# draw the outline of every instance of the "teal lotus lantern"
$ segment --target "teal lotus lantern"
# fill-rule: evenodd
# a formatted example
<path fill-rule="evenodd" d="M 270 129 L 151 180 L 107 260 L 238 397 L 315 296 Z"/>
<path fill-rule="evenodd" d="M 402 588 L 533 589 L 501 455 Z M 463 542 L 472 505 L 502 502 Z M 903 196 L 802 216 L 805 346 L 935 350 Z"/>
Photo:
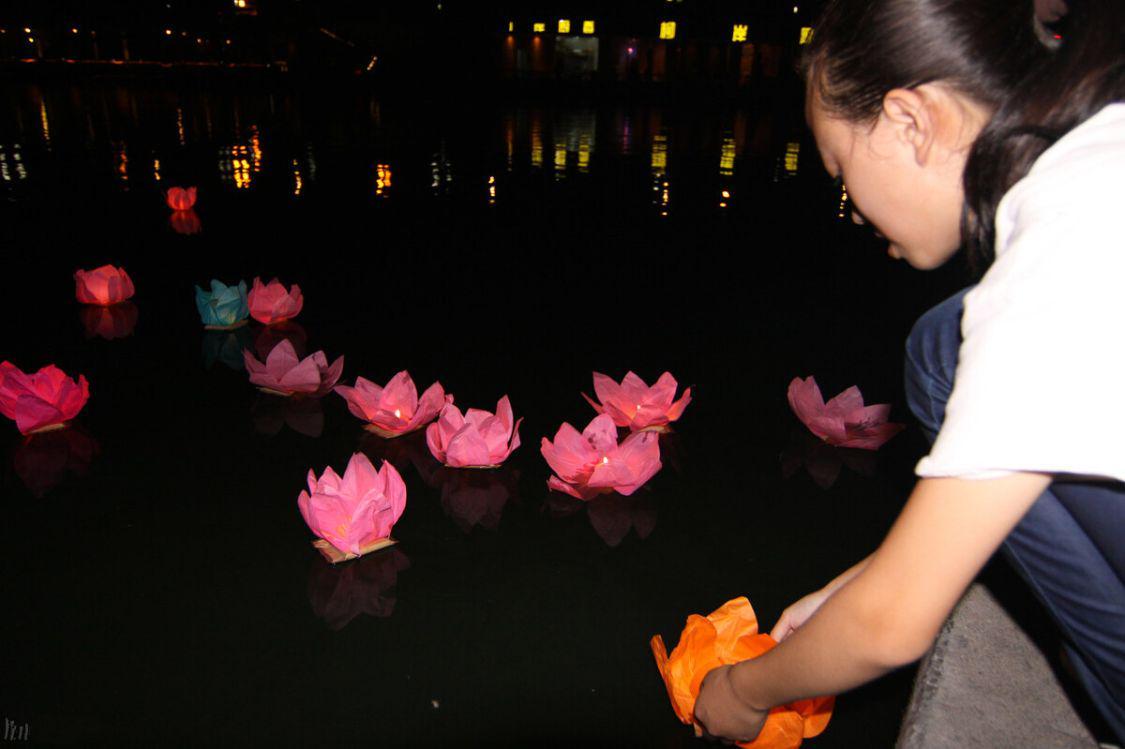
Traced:
<path fill-rule="evenodd" d="M 205 328 L 212 330 L 227 330 L 242 326 L 248 321 L 249 311 L 246 282 L 241 281 L 235 286 L 228 286 L 214 279 L 210 283 L 210 293 L 197 286 L 195 287 L 197 308 Z"/>

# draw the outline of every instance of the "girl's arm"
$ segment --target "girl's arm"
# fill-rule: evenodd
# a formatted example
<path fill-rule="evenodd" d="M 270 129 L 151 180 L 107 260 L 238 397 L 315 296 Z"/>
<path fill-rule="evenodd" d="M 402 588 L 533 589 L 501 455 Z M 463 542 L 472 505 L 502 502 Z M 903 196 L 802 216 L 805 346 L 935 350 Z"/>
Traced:
<path fill-rule="evenodd" d="M 780 642 L 804 624 L 834 592 L 858 575 L 867 565 L 873 555 L 870 555 L 835 578 L 822 588 L 805 596 L 785 609 L 770 634 L 776 640 Z"/>
<path fill-rule="evenodd" d="M 800 699 L 845 691 L 919 658 L 925 653 L 960 596 L 995 550 L 1051 481 L 1049 475 L 1019 473 L 991 480 L 928 478 L 920 481 L 883 543 L 856 576 L 831 595 L 809 620 L 776 647 L 760 657 L 711 672 L 705 680 L 695 708 L 695 718 L 710 734 L 741 741 L 757 734 L 770 707 Z"/>

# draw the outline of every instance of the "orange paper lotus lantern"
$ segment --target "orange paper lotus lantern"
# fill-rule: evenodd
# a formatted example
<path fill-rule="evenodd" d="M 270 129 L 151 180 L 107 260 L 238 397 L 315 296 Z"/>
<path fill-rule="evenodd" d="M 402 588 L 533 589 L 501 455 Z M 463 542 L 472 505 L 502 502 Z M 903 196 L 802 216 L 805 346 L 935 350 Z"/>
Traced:
<path fill-rule="evenodd" d="M 747 598 L 739 597 L 728 602 L 707 616 L 690 615 L 678 644 L 669 655 L 661 636 L 657 635 L 651 639 L 650 644 L 677 717 L 685 724 L 694 723 L 694 707 L 704 678 L 713 668 L 755 658 L 778 644 L 769 634 L 759 633 L 756 616 Z M 828 726 L 834 704 L 834 697 L 821 697 L 796 702 L 773 708 L 759 734 L 752 742 L 738 744 L 746 749 L 794 749 L 800 746 L 803 740 L 818 735 Z"/>
<path fill-rule="evenodd" d="M 169 188 L 166 194 L 166 204 L 174 211 L 187 211 L 193 208 L 196 203 L 197 197 L 197 188 L 193 186 L 188 188 L 174 187 Z"/>

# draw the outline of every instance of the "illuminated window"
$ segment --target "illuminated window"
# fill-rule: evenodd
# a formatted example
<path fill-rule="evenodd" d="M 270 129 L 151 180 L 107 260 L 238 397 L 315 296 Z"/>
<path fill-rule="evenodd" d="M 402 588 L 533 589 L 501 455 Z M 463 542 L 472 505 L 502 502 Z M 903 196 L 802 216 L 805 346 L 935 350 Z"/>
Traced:
<path fill-rule="evenodd" d="M 808 44 L 811 41 L 813 33 L 813 27 L 802 27 L 800 31 L 800 35 L 799 42 L 802 45 Z"/>
<path fill-rule="evenodd" d="M 732 31 L 732 42 L 744 42 L 747 40 L 748 32 L 748 25 L 744 24 L 734 24 Z"/>
<path fill-rule="evenodd" d="M 570 33 L 571 27 L 571 23 L 569 19 L 558 19 L 558 34 L 566 34 Z"/>
<path fill-rule="evenodd" d="M 585 34 L 595 34 L 595 21 L 591 20 L 584 20 L 583 23 L 582 32 Z"/>
<path fill-rule="evenodd" d="M 234 6 L 240 9 L 245 9 L 247 6 L 247 0 L 234 0 Z"/>
<path fill-rule="evenodd" d="M 676 30 L 676 21 L 664 21 L 660 23 L 659 39 L 671 40 L 675 38 Z"/>
<path fill-rule="evenodd" d="M 544 33 L 546 28 L 545 23 L 541 22 L 535 22 L 532 27 L 533 33 Z"/>

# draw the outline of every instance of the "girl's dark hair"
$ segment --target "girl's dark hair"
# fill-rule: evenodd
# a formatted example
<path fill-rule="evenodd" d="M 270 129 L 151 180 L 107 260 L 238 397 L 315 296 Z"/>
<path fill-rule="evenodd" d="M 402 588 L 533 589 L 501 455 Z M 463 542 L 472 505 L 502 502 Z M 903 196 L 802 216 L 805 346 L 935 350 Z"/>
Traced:
<path fill-rule="evenodd" d="M 910 88 L 940 80 L 995 111 L 971 148 L 964 172 L 965 204 L 961 234 L 973 265 L 981 270 L 991 263 L 994 251 L 996 207 L 1007 190 L 1024 176 L 1045 148 L 1111 102 L 1125 100 L 1125 4 L 1120 0 L 1070 0 L 1062 42 L 1052 52 L 1037 37 L 1032 2 L 1005 0 L 829 0 L 801 63 L 805 74 L 830 114 L 858 123 L 874 123 L 880 113 L 884 95 L 893 88 Z"/>

